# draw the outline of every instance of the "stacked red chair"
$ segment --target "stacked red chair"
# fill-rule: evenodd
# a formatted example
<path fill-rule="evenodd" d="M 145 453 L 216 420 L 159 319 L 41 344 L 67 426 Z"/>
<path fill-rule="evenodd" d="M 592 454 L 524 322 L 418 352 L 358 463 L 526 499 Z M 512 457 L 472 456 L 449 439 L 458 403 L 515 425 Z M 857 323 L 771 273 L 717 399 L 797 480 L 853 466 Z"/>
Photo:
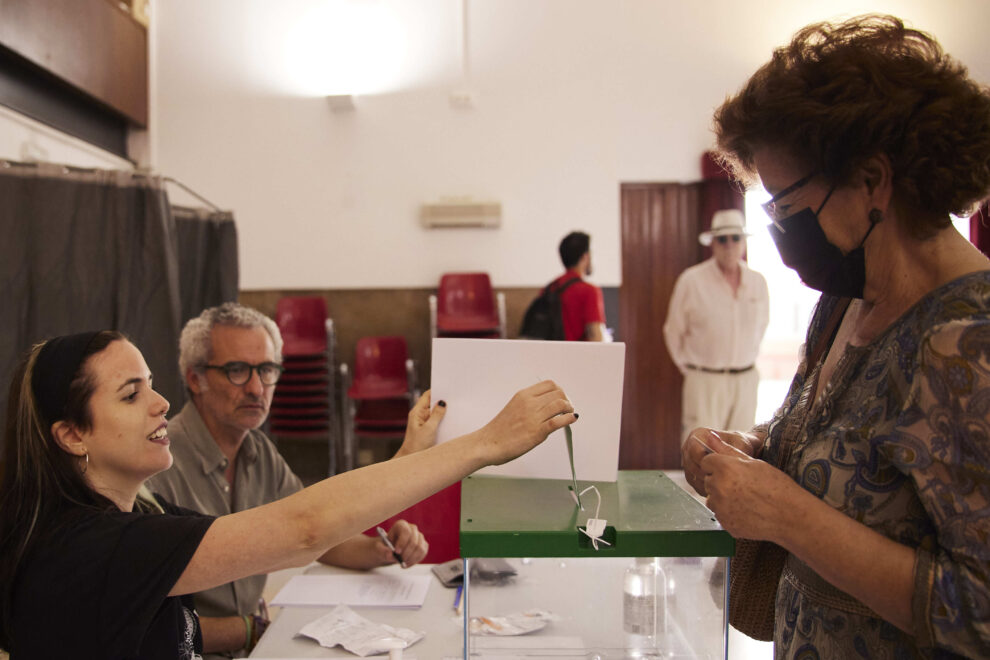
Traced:
<path fill-rule="evenodd" d="M 430 295 L 431 337 L 505 338 L 505 307 L 504 294 L 494 292 L 489 275 L 484 272 L 468 272 L 466 273 L 449 273 L 442 275 L 436 295 Z"/>
<path fill-rule="evenodd" d="M 404 436 L 409 412 L 418 395 L 415 389 L 415 369 L 413 361 L 409 359 L 406 340 L 400 336 L 373 336 L 360 338 L 356 344 L 353 374 L 349 373 L 347 365 L 341 365 L 344 398 L 341 409 L 345 411 L 344 428 L 346 469 L 352 468 L 359 438 L 400 439 Z"/>
<path fill-rule="evenodd" d="M 329 460 L 329 476 L 337 472 L 336 448 L 338 434 L 335 410 L 335 379 L 334 355 L 335 339 L 333 323 L 328 314 L 325 300 L 321 297 L 284 297 L 278 301 L 275 319 L 283 338 L 283 374 L 276 386 L 269 419 L 269 430 L 274 438 L 309 439 L 326 443 Z"/>
<path fill-rule="evenodd" d="M 461 481 L 443 489 L 381 523 L 384 528 L 389 529 L 397 520 L 402 519 L 417 525 L 429 544 L 428 552 L 423 562 L 432 564 L 445 562 L 460 557 L 459 544 L 460 510 L 461 500 Z M 372 529 L 365 532 L 370 535 L 374 535 L 376 530 Z"/>

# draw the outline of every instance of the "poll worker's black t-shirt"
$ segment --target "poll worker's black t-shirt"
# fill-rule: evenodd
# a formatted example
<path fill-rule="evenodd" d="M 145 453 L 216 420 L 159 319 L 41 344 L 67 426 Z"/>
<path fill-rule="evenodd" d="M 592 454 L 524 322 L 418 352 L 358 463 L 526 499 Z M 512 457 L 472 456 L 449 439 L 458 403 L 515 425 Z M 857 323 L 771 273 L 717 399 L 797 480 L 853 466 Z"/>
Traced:
<path fill-rule="evenodd" d="M 214 518 L 183 509 L 160 500 L 166 514 L 106 511 L 77 507 L 65 513 L 39 537 L 39 543 L 19 572 L 13 604 L 14 644 L 12 658 L 23 660 L 60 658 L 114 660 L 188 660 L 201 651 L 202 641 L 191 597 L 166 597 L 184 570 Z"/>

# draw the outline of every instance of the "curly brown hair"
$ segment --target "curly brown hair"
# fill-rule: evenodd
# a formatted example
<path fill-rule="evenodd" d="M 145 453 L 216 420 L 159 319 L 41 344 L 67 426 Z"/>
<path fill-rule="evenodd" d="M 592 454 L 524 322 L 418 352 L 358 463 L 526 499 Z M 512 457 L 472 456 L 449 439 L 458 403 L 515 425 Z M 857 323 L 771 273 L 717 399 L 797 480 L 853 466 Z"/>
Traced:
<path fill-rule="evenodd" d="M 873 155 L 884 154 L 890 159 L 896 200 L 918 210 L 918 224 L 908 229 L 922 237 L 949 223 L 948 213 L 966 214 L 990 192 L 990 89 L 969 79 L 965 66 L 944 53 L 933 36 L 907 27 L 894 16 L 864 15 L 838 23 L 816 23 L 801 29 L 787 46 L 776 48 L 770 61 L 761 67 L 735 96 L 729 97 L 715 113 L 714 124 L 720 155 L 728 169 L 745 182 L 754 179 L 753 151 L 762 147 L 780 149 L 835 184 L 848 183 L 857 167 Z"/>

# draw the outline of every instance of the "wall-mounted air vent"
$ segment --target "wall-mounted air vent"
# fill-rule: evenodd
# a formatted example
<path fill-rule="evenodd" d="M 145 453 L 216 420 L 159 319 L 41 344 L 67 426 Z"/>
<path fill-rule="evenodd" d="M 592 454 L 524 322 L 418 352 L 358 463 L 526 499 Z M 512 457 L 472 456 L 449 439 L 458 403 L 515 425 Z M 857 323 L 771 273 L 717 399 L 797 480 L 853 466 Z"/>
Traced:
<path fill-rule="evenodd" d="M 497 228 L 501 223 L 501 203 L 492 201 L 458 200 L 444 200 L 438 202 L 422 204 L 420 211 L 420 218 L 424 226 L 431 228 L 462 227 L 474 227 Z"/>

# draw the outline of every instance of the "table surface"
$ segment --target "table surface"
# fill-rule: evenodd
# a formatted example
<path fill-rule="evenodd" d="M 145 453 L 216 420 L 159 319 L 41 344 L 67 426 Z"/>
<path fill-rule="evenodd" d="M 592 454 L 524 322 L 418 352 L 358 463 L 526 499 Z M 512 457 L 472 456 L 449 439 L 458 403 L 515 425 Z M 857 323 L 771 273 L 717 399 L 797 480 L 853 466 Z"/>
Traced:
<path fill-rule="evenodd" d="M 572 561 L 568 571 L 566 561 L 509 559 L 522 570 L 516 593 L 526 594 L 528 586 L 539 586 L 540 592 L 551 592 L 553 598 L 539 603 L 530 603 L 528 595 L 522 599 L 505 590 L 482 590 L 473 582 L 474 599 L 469 606 L 469 614 L 483 608 L 489 613 L 492 607 L 516 608 L 520 605 L 572 609 L 577 584 L 583 584 L 586 592 L 590 582 L 594 594 L 584 611 L 594 614 L 596 625 L 621 616 L 621 589 L 614 578 L 603 574 L 614 572 L 614 567 L 591 573 L 579 567 L 587 560 Z M 463 657 L 463 621 L 452 609 L 455 590 L 443 587 L 437 580 L 432 580 L 423 608 L 412 610 L 385 608 L 360 608 L 355 611 L 371 620 L 426 632 L 425 638 L 406 651 L 403 657 L 409 660 L 438 660 Z M 340 647 L 325 648 L 309 638 L 295 636 L 300 628 L 330 611 L 329 607 L 273 607 L 278 614 L 252 654 L 251 658 L 357 658 Z M 724 634 L 724 613 L 712 604 L 719 595 L 705 584 L 714 559 L 703 559 L 704 566 L 679 581 L 677 602 L 672 606 L 681 611 L 682 627 L 698 629 L 691 636 L 706 639 L 707 648 L 697 650 L 695 657 L 723 657 L 718 638 Z M 314 564 L 301 569 L 288 569 L 270 575 L 266 595 L 273 596 L 291 576 L 302 573 L 320 575 L 361 573 Z M 750 660 L 757 657 L 761 660 L 772 657 L 772 652 L 761 649 L 762 655 L 740 654 L 744 650 L 737 641 L 752 641 L 737 634 L 728 657 Z M 679 473 L 666 475 L 690 494 L 694 495 Z M 418 565 L 404 570 L 411 574 L 429 574 L 430 565 Z M 565 625 L 554 623 L 552 633 L 549 628 L 540 634 L 567 633 Z M 404 571 L 396 565 L 375 570 L 384 573 Z M 573 580 L 574 574 L 585 576 L 591 580 Z M 610 560 L 601 565 L 602 569 L 614 562 Z"/>
<path fill-rule="evenodd" d="M 369 620 L 428 633 L 425 637 L 405 652 L 404 658 L 439 660 L 446 657 L 460 658 L 463 650 L 462 619 L 453 611 L 454 589 L 445 588 L 435 578 L 431 582 L 423 608 L 414 609 L 384 608 L 354 608 L 357 613 Z M 358 658 L 340 647 L 326 648 L 309 638 L 294 636 L 304 625 L 330 612 L 334 607 L 286 607 L 282 608 L 251 654 L 250 658 Z M 372 572 L 387 574 L 396 573 L 415 575 L 431 575 L 431 565 L 420 564 L 406 569 L 394 565 L 376 569 Z M 312 564 L 301 571 L 305 574 L 314 575 L 368 574 L 363 572 Z"/>
<path fill-rule="evenodd" d="M 504 649 L 510 653 L 543 643 L 555 649 L 565 644 L 570 648 L 606 649 L 601 658 L 626 657 L 609 651 L 623 646 L 623 574 L 630 561 L 625 558 L 603 557 L 599 559 L 577 558 L 508 559 L 519 572 L 507 585 L 486 585 L 472 579 L 466 604 L 468 616 L 494 616 L 540 608 L 559 616 L 543 630 L 521 637 L 472 637 L 472 649 Z M 664 611 L 669 615 L 667 656 L 674 658 L 722 658 L 725 620 L 718 601 L 723 598 L 720 585 L 713 589 L 708 582 L 716 558 L 664 559 L 661 564 L 670 587 Z M 359 614 L 370 620 L 427 633 L 423 639 L 405 651 L 404 659 L 433 660 L 463 657 L 463 619 L 453 611 L 454 589 L 447 589 L 433 578 L 422 609 L 354 608 Z M 254 658 L 356 658 L 340 647 L 325 648 L 309 638 L 295 636 L 304 625 L 330 612 L 332 606 L 318 607 L 283 607 L 250 656 Z M 314 564 L 302 571 L 312 575 L 352 574 L 356 572 Z M 405 570 L 410 574 L 429 574 L 431 565 L 418 565 Z M 386 574 L 403 570 L 396 565 L 374 570 Z"/>

